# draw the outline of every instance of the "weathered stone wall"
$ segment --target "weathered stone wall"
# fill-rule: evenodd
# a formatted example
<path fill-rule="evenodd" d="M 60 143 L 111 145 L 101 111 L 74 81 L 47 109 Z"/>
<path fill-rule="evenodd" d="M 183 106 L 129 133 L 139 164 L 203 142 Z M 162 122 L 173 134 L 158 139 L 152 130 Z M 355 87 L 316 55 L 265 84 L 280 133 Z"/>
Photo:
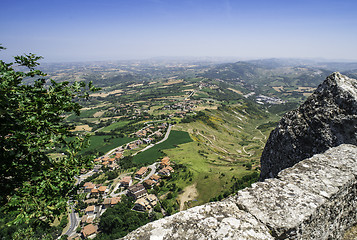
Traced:
<path fill-rule="evenodd" d="M 310 157 L 316 154 L 324 152 L 331 147 L 335 147 L 341 144 L 350 144 L 357 145 L 357 80 L 349 78 L 338 73 L 334 73 L 328 77 L 306 101 L 299 108 L 288 113 L 281 119 L 276 129 L 272 130 L 261 157 L 261 171 L 260 180 L 276 177 L 281 170 L 292 166 L 302 160 Z"/>
<path fill-rule="evenodd" d="M 280 172 L 276 178 L 256 183 L 250 188 L 243 189 L 236 195 L 221 202 L 211 203 L 189 209 L 148 224 L 127 235 L 124 239 L 158 240 L 163 239 L 276 239 L 338 239 L 342 238 L 344 231 L 353 225 L 357 217 L 357 146 L 344 144 L 330 149 L 324 153 L 316 155 Z"/>

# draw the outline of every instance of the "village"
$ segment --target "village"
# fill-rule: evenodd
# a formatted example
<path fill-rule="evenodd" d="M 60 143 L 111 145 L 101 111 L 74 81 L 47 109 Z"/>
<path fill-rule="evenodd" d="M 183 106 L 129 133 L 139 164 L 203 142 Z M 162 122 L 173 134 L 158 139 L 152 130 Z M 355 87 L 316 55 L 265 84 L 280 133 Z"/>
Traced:
<path fill-rule="evenodd" d="M 67 233 L 69 239 L 91 239 L 95 237 L 98 231 L 98 225 L 100 217 L 107 209 L 113 207 L 120 202 L 123 195 L 130 197 L 135 201 L 132 211 L 147 212 L 151 212 L 157 204 L 161 204 L 158 198 L 155 194 L 149 194 L 147 191 L 160 184 L 161 180 L 168 177 L 175 172 L 174 166 L 169 157 L 163 157 L 160 161 L 148 166 L 142 167 L 135 172 L 125 172 L 116 178 L 108 184 L 104 183 L 94 183 L 92 177 L 107 172 L 114 171 L 120 169 L 119 161 L 124 161 L 124 152 L 130 150 L 135 149 L 144 144 L 150 144 L 152 141 L 163 138 L 166 129 L 166 135 L 169 135 L 170 126 L 165 122 L 155 126 L 148 126 L 134 133 L 139 139 L 114 149 L 101 157 L 94 159 L 94 167 L 89 171 L 83 170 L 78 182 L 79 189 L 78 194 L 85 195 L 83 202 L 76 204 L 80 207 L 79 212 L 75 213 L 78 223 L 75 227 L 76 232 Z M 161 210 L 164 215 L 164 210 Z"/>

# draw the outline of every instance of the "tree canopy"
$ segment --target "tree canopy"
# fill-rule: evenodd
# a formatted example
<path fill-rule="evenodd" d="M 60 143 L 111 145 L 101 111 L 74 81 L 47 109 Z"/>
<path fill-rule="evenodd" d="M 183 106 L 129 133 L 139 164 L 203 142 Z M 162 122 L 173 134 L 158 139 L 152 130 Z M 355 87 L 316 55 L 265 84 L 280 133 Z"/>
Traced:
<path fill-rule="evenodd" d="M 38 61 L 42 58 L 33 54 L 14 57 L 15 62 L 7 63 L 0 59 L 0 187 L 1 191 L 0 200 L 2 214 L 11 212 L 14 216 L 7 225 L 30 223 L 34 224 L 49 223 L 57 216 L 66 211 L 68 199 L 75 184 L 75 176 L 79 174 L 81 169 L 90 165 L 90 159 L 77 154 L 87 143 L 86 136 L 77 136 L 68 142 L 68 137 L 75 135 L 71 132 L 71 128 L 63 121 L 66 113 L 74 112 L 79 115 L 81 106 L 76 100 L 82 98 L 88 98 L 89 92 L 98 90 L 91 83 L 77 82 L 72 83 L 66 82 L 59 83 L 46 78 L 46 74 L 35 68 L 39 65 Z M 51 158 L 48 153 L 61 148 L 63 152 L 61 158 Z M 0 44 L 0 50 L 4 49 Z M 27 69 L 22 71 L 18 69 Z"/>

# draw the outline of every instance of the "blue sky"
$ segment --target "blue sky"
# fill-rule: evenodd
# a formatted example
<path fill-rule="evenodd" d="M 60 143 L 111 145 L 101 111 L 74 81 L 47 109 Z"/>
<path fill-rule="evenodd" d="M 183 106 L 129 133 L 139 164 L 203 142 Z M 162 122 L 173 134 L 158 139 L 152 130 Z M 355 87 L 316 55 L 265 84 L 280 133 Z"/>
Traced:
<path fill-rule="evenodd" d="M 279 57 L 288 58 L 315 58 L 357 60 L 357 1 L 353 0 L 197 0 L 63 0 L 22 0 L 1 0 L 0 17 L 0 41 L 8 50 L 0 52 L 0 57 L 7 60 L 12 55 L 31 52 L 44 56 L 46 61 L 80 61 L 146 58 L 160 56 L 203 56 L 234 57 L 238 59 Z"/>

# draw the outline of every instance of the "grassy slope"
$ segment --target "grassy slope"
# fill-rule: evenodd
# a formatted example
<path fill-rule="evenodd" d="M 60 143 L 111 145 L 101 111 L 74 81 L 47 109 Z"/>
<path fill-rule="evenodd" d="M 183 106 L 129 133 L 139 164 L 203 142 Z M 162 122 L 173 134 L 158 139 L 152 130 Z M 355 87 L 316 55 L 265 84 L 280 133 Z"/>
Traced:
<path fill-rule="evenodd" d="M 224 193 L 229 190 L 233 183 L 232 177 L 240 178 L 257 170 L 254 169 L 259 167 L 259 159 L 267 138 L 273 127 L 267 128 L 261 132 L 256 128 L 260 125 L 267 122 L 277 120 L 277 115 L 269 115 L 263 118 L 259 118 L 258 115 L 244 113 L 240 115 L 239 111 L 245 107 L 237 105 L 227 109 L 205 111 L 209 118 L 215 125 L 216 129 L 213 128 L 201 121 L 192 122 L 187 124 L 180 124 L 174 128 L 189 132 L 194 142 L 179 145 L 178 148 L 163 150 L 175 162 L 184 164 L 194 173 L 193 182 L 197 184 L 197 188 L 199 195 L 194 205 L 198 205 L 207 202 L 212 198 Z M 250 162 L 254 167 L 249 171 L 244 165 Z"/>
<path fill-rule="evenodd" d="M 172 130 L 169 137 L 167 140 L 160 144 L 156 145 L 148 150 L 138 154 L 134 156 L 133 161 L 137 163 L 145 163 L 149 164 L 155 162 L 156 160 L 164 155 L 161 151 L 162 150 L 166 149 L 175 148 L 177 145 L 189 142 L 193 141 L 192 140 L 187 132 Z"/>

